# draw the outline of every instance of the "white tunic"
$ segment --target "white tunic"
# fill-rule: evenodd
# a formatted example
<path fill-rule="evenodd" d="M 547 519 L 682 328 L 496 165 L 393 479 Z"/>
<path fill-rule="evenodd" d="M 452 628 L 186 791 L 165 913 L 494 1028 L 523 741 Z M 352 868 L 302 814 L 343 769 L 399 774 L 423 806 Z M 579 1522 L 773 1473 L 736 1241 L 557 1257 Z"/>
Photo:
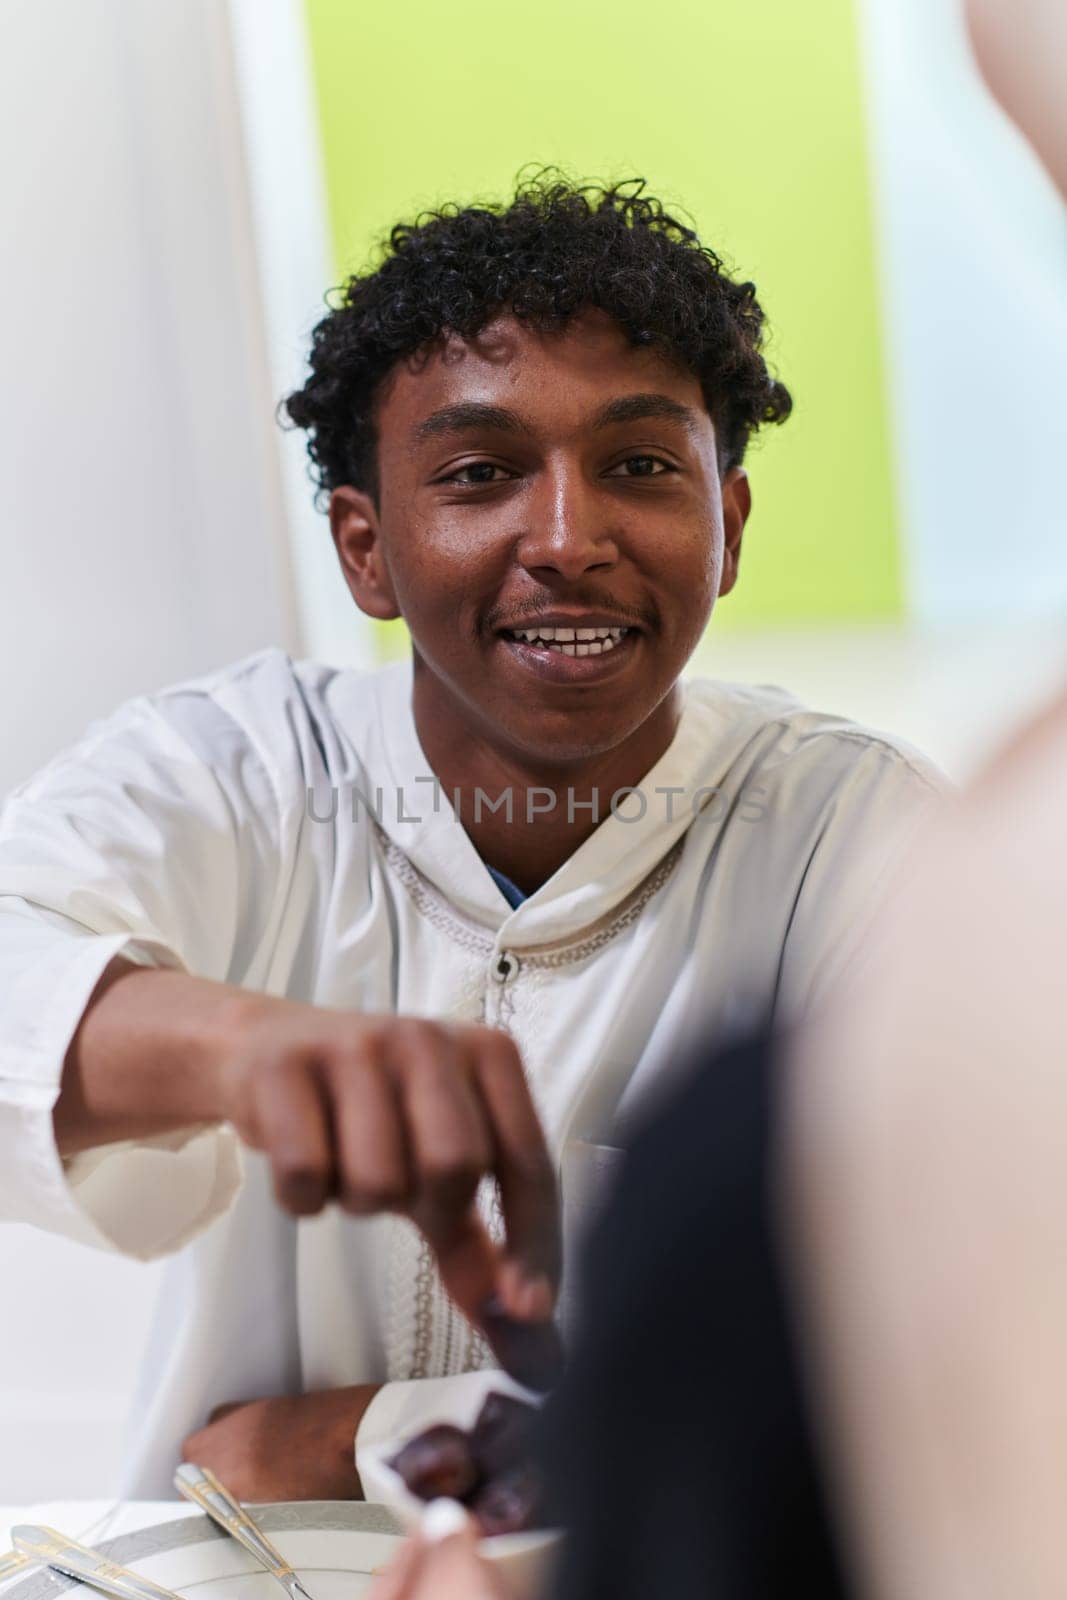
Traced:
<path fill-rule="evenodd" d="M 328 1006 L 483 1022 L 508 1028 L 519 1045 L 553 1152 L 578 1139 L 612 1142 L 629 1108 L 667 1069 L 695 1015 L 712 1042 L 765 1013 L 791 1016 L 809 1007 L 840 970 L 917 820 L 939 793 L 938 776 L 910 749 L 845 721 L 808 712 L 780 690 L 690 681 L 675 741 L 642 783 L 533 896 L 511 909 L 434 781 L 414 728 L 409 662 L 376 673 L 340 672 L 268 650 L 205 678 L 130 702 L 12 794 L 0 816 L 0 1214 L 143 1259 L 172 1251 L 139 1402 L 127 1492 L 149 1498 L 168 1493 L 179 1444 L 219 1402 L 335 1386 L 447 1376 L 486 1363 L 486 1350 L 442 1296 L 429 1255 L 407 1222 L 328 1215 L 297 1223 L 274 1205 L 264 1158 L 239 1152 L 231 1130 L 211 1128 L 95 1151 L 62 1164 L 50 1119 L 67 1045 L 100 974 L 115 954 Z M 388 1387 L 372 1409 L 381 1423 L 404 1390 Z"/>

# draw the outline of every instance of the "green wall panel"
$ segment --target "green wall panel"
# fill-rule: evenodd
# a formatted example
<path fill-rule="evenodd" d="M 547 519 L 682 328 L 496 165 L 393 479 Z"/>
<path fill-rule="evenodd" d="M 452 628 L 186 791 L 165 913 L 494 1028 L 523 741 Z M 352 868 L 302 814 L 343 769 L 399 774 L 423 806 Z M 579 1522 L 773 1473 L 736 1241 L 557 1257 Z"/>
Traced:
<path fill-rule="evenodd" d="M 687 209 L 706 241 L 756 284 L 772 326 L 771 362 L 795 394 L 796 410 L 787 425 L 758 439 L 747 459 L 755 498 L 738 587 L 716 613 L 716 626 L 896 618 L 902 607 L 857 34 L 850 0 L 663 0 L 653 5 L 627 0 L 543 0 L 529 8 L 479 0 L 399 0 L 373 6 L 356 0 L 306 0 L 338 275 L 357 269 L 388 225 L 443 200 L 505 196 L 519 167 L 531 162 L 558 163 L 581 177 L 645 176 L 653 192 Z"/>

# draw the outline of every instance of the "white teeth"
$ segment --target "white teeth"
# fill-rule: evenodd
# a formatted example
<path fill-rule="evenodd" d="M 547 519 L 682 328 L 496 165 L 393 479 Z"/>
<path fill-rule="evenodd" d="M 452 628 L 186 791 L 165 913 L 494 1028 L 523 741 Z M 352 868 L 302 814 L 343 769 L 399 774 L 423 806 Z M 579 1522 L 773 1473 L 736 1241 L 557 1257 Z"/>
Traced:
<path fill-rule="evenodd" d="M 621 643 L 629 630 L 624 627 L 579 628 L 546 626 L 529 629 L 512 630 L 512 637 L 533 644 L 537 644 L 571 656 L 603 653 Z"/>

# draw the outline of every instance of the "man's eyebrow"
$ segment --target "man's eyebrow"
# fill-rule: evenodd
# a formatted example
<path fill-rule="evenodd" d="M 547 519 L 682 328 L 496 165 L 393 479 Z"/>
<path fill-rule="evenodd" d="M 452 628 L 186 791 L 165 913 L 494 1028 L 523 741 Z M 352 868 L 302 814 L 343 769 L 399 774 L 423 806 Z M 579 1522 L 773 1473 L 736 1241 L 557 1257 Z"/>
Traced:
<path fill-rule="evenodd" d="M 599 412 L 594 420 L 594 427 L 600 429 L 627 422 L 649 419 L 661 419 L 678 422 L 689 431 L 694 431 L 699 427 L 700 413 L 662 393 L 641 393 L 622 397 L 609 403 Z"/>
<path fill-rule="evenodd" d="M 520 417 L 508 409 L 481 402 L 465 402 L 444 407 L 432 413 L 415 427 L 414 434 L 417 439 L 427 439 L 442 435 L 478 429 L 490 429 L 515 433 L 528 431 Z"/>

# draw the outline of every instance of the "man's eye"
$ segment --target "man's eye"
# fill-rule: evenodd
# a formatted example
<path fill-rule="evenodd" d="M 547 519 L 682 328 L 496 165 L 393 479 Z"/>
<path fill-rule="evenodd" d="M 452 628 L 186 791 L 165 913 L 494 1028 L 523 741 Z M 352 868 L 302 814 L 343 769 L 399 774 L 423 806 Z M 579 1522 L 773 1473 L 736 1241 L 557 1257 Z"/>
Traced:
<path fill-rule="evenodd" d="M 673 470 L 659 458 L 649 455 L 635 455 L 618 464 L 608 475 L 636 477 L 647 477 L 658 476 Z"/>
<path fill-rule="evenodd" d="M 444 481 L 454 483 L 481 485 L 505 480 L 509 475 L 501 468 L 492 463 L 482 461 L 467 464 L 448 476 Z"/>

